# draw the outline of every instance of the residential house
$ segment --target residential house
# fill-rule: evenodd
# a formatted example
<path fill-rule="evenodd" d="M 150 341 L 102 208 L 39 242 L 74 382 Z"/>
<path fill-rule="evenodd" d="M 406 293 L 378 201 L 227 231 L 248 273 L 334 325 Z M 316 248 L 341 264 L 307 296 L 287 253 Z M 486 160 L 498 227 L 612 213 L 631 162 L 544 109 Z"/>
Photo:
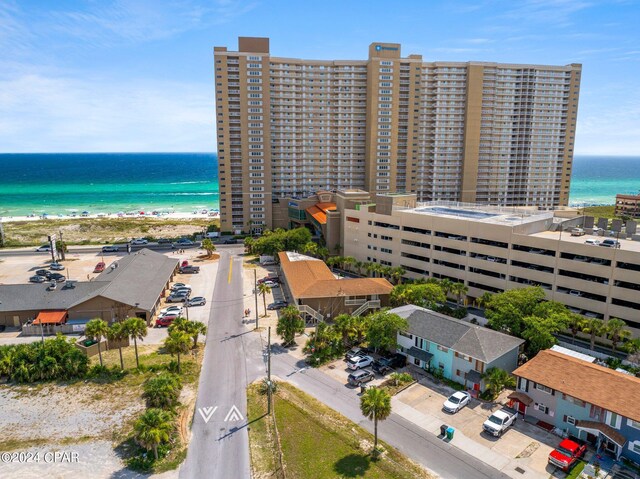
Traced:
<path fill-rule="evenodd" d="M 513 372 L 517 379 L 517 391 L 510 396 L 513 405 L 519 412 L 560 429 L 567 433 L 586 440 L 592 444 L 602 453 L 607 453 L 616 458 L 625 457 L 640 464 L 640 378 L 614 370 L 555 351 L 545 350 Z"/>
<path fill-rule="evenodd" d="M 389 310 L 407 320 L 409 326 L 407 331 L 401 331 L 398 335 L 398 351 L 407 355 L 410 363 L 428 370 L 439 369 L 447 379 L 455 381 L 476 392 L 483 391 L 486 387 L 482 376 L 489 368 L 498 368 L 511 372 L 517 367 L 520 347 L 525 341 L 514 337 L 413 305 L 408 305 Z"/>

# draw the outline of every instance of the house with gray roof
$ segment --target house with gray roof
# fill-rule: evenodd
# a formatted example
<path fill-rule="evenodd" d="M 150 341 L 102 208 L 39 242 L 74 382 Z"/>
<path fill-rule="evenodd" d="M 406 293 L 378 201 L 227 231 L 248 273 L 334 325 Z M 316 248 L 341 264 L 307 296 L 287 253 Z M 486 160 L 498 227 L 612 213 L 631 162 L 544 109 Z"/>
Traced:
<path fill-rule="evenodd" d="M 490 368 L 498 368 L 511 372 L 517 368 L 519 352 L 524 340 L 420 307 L 412 305 L 406 305 L 388 311 L 406 319 L 409 326 L 407 331 L 399 331 L 398 336 L 398 352 L 408 355 L 408 361 L 418 367 L 432 371 L 439 368 L 445 378 L 455 381 L 474 391 L 483 391 L 485 386 L 482 376 Z"/>
<path fill-rule="evenodd" d="M 91 281 L 68 281 L 52 288 L 49 283 L 9 284 L 0 286 L 0 325 L 20 327 L 31 321 L 37 319 L 40 313 L 56 311 L 67 313 L 59 316 L 70 322 L 101 318 L 109 322 L 129 316 L 138 316 L 149 322 L 153 316 L 178 267 L 178 260 L 147 249 L 143 249 L 133 254 L 128 255 L 113 262 L 99 275 Z M 47 326 L 49 333 L 54 334 L 60 325 L 59 323 Z"/>

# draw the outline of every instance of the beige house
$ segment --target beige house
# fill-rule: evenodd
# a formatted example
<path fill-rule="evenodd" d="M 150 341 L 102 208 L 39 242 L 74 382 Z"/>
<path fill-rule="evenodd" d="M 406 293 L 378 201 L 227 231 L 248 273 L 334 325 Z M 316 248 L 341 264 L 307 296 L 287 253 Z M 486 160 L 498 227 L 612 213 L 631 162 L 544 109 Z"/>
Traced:
<path fill-rule="evenodd" d="M 294 305 L 311 320 L 315 321 L 330 320 L 343 313 L 355 315 L 361 315 L 388 305 L 389 301 L 389 296 L 393 287 L 385 278 L 350 278 L 338 279 L 331 271 L 322 260 L 292 252 L 279 252 L 282 286 Z"/>

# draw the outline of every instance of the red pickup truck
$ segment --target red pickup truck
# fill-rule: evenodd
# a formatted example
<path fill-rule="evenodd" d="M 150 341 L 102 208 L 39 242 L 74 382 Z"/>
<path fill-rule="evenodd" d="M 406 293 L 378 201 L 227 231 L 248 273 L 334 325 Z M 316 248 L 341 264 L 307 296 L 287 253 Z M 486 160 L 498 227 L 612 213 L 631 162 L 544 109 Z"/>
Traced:
<path fill-rule="evenodd" d="M 587 446 L 585 442 L 573 437 L 561 441 L 557 448 L 551 452 L 548 458 L 548 463 L 558 467 L 564 472 L 568 472 L 585 454 Z"/>

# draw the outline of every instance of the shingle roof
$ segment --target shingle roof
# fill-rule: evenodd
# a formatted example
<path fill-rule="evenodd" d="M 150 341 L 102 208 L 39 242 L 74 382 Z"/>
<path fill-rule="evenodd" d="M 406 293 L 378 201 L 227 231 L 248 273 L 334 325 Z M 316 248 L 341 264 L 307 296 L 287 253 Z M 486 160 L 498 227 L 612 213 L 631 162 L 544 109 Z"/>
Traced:
<path fill-rule="evenodd" d="M 388 281 L 382 278 L 353 278 L 337 279 L 323 261 L 303 255 L 292 256 L 289 252 L 280 252 L 279 257 L 281 268 L 294 298 L 321 298 L 343 296 L 360 296 L 376 294 L 381 295 L 390 294 L 393 287 Z"/>
<path fill-rule="evenodd" d="M 48 291 L 49 283 L 37 284 L 12 284 L 0 286 L 0 311 L 66 310 L 97 296 L 101 296 L 133 306 L 137 303 L 140 309 L 149 310 L 154 306 L 166 283 L 178 264 L 178 260 L 147 249 L 142 249 L 134 254 L 126 256 L 117 261 L 118 267 L 113 269 L 109 267 L 92 281 L 75 282 L 73 289 L 59 284 L 55 290 Z"/>
<path fill-rule="evenodd" d="M 638 407 L 638 398 L 640 398 L 640 378 L 625 374 L 550 350 L 540 351 L 537 356 L 515 370 L 513 374 L 543 385 L 634 420 L 640 422 L 640 407 Z"/>
<path fill-rule="evenodd" d="M 487 363 L 491 362 L 523 344 L 524 340 L 495 331 L 413 305 L 406 305 L 389 311 L 407 319 L 409 326 L 409 332 L 427 340 Z"/>

